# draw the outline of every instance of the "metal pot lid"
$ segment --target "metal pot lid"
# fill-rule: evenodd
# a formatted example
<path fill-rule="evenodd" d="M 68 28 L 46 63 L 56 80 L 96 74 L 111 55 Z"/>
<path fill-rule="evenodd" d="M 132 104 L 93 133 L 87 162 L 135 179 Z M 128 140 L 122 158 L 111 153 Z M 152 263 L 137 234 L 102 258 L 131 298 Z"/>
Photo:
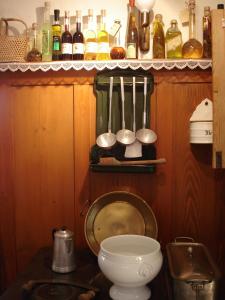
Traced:
<path fill-rule="evenodd" d="M 204 245 L 200 243 L 190 242 L 176 242 L 172 243 L 169 243 L 166 247 L 169 266 L 170 272 L 172 277 L 177 280 L 189 281 L 194 282 L 194 281 L 209 282 L 216 279 L 220 279 L 220 272 L 218 268 L 209 253 L 207 249 Z"/>
<path fill-rule="evenodd" d="M 86 240 L 90 248 L 95 255 L 98 255 L 101 241 L 108 237 L 123 234 L 136 234 L 148 236 L 157 239 L 158 230 L 155 216 L 149 205 L 140 197 L 131 193 L 120 191 L 105 194 L 95 200 L 88 210 L 85 220 L 85 234 Z"/>

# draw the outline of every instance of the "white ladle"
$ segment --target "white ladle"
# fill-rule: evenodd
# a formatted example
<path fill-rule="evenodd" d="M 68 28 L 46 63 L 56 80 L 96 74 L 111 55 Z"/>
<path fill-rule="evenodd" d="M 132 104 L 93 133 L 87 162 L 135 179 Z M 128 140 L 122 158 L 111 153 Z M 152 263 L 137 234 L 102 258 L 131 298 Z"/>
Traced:
<path fill-rule="evenodd" d="M 143 118 L 143 128 L 138 130 L 136 133 L 136 137 L 141 143 L 145 144 L 149 144 L 153 143 L 157 140 L 157 136 L 155 132 L 153 130 L 146 128 L 146 110 L 147 86 L 147 77 L 144 77 L 144 101 Z"/>
<path fill-rule="evenodd" d="M 118 131 L 116 135 L 117 141 L 121 143 L 122 144 L 127 145 L 131 144 L 135 141 L 136 137 L 135 138 L 135 133 L 130 130 L 126 129 L 125 128 L 125 113 L 124 108 L 125 104 L 124 87 L 123 77 L 120 77 L 121 88 L 121 92 L 122 108 L 122 129 Z"/>
<path fill-rule="evenodd" d="M 133 158 L 142 157 L 142 144 L 136 139 L 133 144 L 126 146 L 125 155 L 126 158 Z M 135 77 L 133 77 L 133 132 L 136 133 L 136 86 Z"/>
<path fill-rule="evenodd" d="M 116 142 L 116 136 L 115 134 L 111 132 L 111 120 L 112 102 L 113 82 L 113 77 L 110 77 L 110 81 L 109 96 L 109 110 L 108 127 L 108 132 L 106 133 L 104 133 L 98 136 L 96 142 L 99 147 L 104 148 L 111 148 Z"/>

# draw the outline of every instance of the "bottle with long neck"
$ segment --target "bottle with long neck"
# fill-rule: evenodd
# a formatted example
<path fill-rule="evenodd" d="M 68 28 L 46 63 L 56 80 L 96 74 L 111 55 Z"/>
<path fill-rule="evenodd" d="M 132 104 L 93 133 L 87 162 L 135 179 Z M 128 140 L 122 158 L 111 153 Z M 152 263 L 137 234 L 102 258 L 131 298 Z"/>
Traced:
<path fill-rule="evenodd" d="M 128 24 L 126 42 L 126 48 L 127 52 L 126 55 L 127 59 L 137 59 L 138 57 L 138 31 L 136 23 L 135 8 L 135 0 L 129 0 L 129 5 Z"/>
<path fill-rule="evenodd" d="M 72 35 L 71 35 L 69 26 L 70 24 L 69 15 L 69 11 L 65 11 L 65 29 L 62 35 L 62 60 L 72 60 L 72 39 L 73 41 Z"/>
<path fill-rule="evenodd" d="M 81 30 L 81 12 L 82 11 L 78 10 L 76 12 L 76 31 L 73 36 L 73 60 L 83 60 L 84 58 L 84 38 L 83 34 Z"/>
<path fill-rule="evenodd" d="M 44 21 L 42 27 L 42 61 L 51 61 L 52 59 L 52 30 L 50 22 L 50 2 L 45 2 L 44 13 Z"/>
<path fill-rule="evenodd" d="M 37 23 L 33 23 L 32 26 L 32 37 L 31 35 L 32 43 L 32 49 L 28 52 L 26 60 L 29 62 L 38 62 L 42 61 L 42 56 L 40 52 L 37 48 Z"/>
<path fill-rule="evenodd" d="M 196 35 L 195 16 L 195 0 L 189 0 L 188 4 L 189 8 L 189 40 L 185 43 L 184 44 L 182 50 L 182 54 L 183 58 L 190 59 L 197 59 L 202 58 L 203 49 L 202 44 L 196 39 Z"/>
<path fill-rule="evenodd" d="M 97 42 L 96 35 L 94 27 L 93 16 L 93 11 L 94 10 L 90 9 L 88 11 L 88 28 L 85 35 L 85 50 L 84 59 L 87 60 L 95 60 L 97 55 Z"/>
<path fill-rule="evenodd" d="M 54 12 L 54 22 L 52 26 L 52 60 L 55 61 L 60 60 L 61 58 L 61 26 L 59 22 L 60 12 L 60 10 L 59 9 L 55 9 Z"/>
<path fill-rule="evenodd" d="M 203 58 L 211 58 L 212 56 L 212 44 L 211 27 L 211 17 L 210 6 L 209 8 L 208 6 L 204 8 L 203 25 Z"/>
<path fill-rule="evenodd" d="M 162 16 L 161 14 L 157 14 L 155 17 L 155 20 L 153 26 L 153 58 L 161 59 L 165 58 L 165 36 L 163 28 L 164 24 L 163 23 Z"/>
<path fill-rule="evenodd" d="M 96 59 L 99 60 L 108 60 L 110 59 L 109 40 L 109 34 L 106 29 L 106 10 L 101 10 L 101 25 L 100 30 L 98 33 L 97 40 L 98 46 L 98 50 Z"/>

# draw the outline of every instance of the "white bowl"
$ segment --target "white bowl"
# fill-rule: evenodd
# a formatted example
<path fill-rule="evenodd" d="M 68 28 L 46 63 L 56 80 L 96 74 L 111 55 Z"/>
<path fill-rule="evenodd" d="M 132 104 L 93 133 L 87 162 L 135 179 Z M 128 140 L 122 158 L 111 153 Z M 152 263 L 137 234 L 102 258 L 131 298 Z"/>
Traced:
<path fill-rule="evenodd" d="M 159 242 L 149 237 L 138 235 L 120 235 L 116 236 L 110 237 L 102 241 L 100 245 L 100 251 L 98 255 L 98 263 L 100 268 L 107 278 L 115 284 L 110 289 L 110 295 L 113 300 L 146 300 L 150 298 L 151 294 L 150 289 L 145 285 L 153 279 L 157 275 L 161 268 L 163 260 Z"/>

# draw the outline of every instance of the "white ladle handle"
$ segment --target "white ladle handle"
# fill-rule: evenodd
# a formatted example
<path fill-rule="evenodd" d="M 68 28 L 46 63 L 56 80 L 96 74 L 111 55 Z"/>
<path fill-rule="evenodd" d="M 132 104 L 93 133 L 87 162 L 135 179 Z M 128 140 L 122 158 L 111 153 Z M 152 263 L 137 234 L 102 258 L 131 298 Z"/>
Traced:
<path fill-rule="evenodd" d="M 143 117 L 143 128 L 147 127 L 146 126 L 146 109 L 147 93 L 147 77 L 144 77 L 144 102 Z"/>
<path fill-rule="evenodd" d="M 110 82 L 109 97 L 109 112 L 108 127 L 108 132 L 111 133 L 111 122 L 112 106 L 112 100 L 113 84 L 113 77 L 110 77 Z"/>
<path fill-rule="evenodd" d="M 135 109 L 136 105 L 136 86 L 135 77 L 133 77 L 133 131 L 136 132 L 136 113 Z"/>
<path fill-rule="evenodd" d="M 124 105 L 125 101 L 124 90 L 124 84 L 123 77 L 120 77 L 121 89 L 121 93 L 122 109 L 122 129 L 125 129 L 125 120 Z"/>

